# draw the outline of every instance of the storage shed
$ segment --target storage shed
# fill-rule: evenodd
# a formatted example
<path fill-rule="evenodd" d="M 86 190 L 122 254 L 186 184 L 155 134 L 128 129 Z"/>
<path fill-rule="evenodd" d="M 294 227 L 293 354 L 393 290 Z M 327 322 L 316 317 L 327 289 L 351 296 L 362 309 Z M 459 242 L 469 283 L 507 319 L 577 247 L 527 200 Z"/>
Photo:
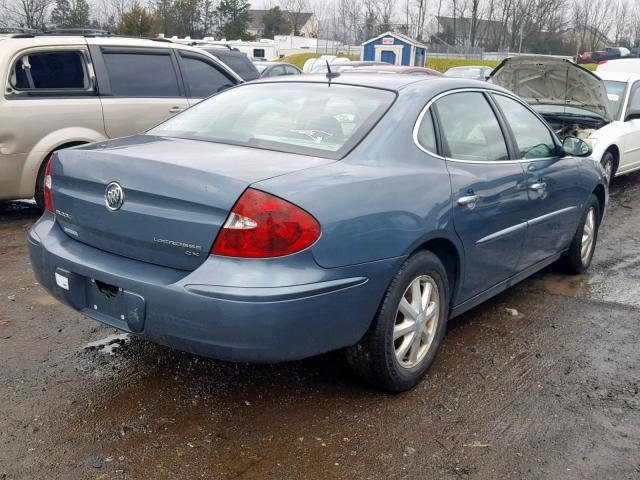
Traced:
<path fill-rule="evenodd" d="M 426 46 L 400 33 L 388 32 L 366 41 L 362 45 L 362 60 L 384 62 L 394 65 L 424 67 L 426 62 Z"/>

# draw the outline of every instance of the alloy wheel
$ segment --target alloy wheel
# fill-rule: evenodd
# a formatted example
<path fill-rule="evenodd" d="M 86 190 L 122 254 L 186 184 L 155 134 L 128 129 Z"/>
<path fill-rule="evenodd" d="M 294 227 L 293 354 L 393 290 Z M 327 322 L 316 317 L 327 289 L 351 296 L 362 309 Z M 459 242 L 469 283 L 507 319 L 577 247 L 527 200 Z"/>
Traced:
<path fill-rule="evenodd" d="M 593 249 L 596 227 L 596 217 L 595 210 L 592 206 L 588 212 L 585 221 L 582 234 L 581 253 L 581 259 L 584 265 L 588 262 Z"/>
<path fill-rule="evenodd" d="M 412 368 L 419 364 L 425 357 L 434 339 L 437 329 L 440 310 L 440 298 L 438 288 L 434 279 L 427 275 L 423 275 L 414 279 L 406 289 L 401 299 L 397 312 L 393 332 L 393 345 L 397 361 L 403 368 Z"/>

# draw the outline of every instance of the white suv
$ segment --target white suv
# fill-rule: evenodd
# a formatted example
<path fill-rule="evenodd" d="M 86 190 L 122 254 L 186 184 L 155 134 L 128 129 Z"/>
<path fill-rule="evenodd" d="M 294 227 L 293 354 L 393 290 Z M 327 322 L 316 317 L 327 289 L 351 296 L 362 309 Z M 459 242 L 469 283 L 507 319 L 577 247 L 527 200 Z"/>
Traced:
<path fill-rule="evenodd" d="M 224 64 L 203 50 L 167 41 L 109 36 L 67 36 L 18 34 L 4 38 L 0 45 L 0 83 L 5 91 L 0 97 L 0 200 L 35 197 L 39 205 L 43 206 L 42 187 L 46 160 L 55 150 L 110 138 L 125 136 L 144 131 L 205 97 L 242 82 L 241 78 Z"/>

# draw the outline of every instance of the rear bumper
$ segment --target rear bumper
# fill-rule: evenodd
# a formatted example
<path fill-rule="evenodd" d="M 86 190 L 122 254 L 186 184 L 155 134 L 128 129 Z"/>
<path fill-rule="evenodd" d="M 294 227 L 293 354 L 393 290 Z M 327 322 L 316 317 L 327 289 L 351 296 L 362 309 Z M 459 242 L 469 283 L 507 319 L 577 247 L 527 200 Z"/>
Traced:
<path fill-rule="evenodd" d="M 53 215 L 46 213 L 29 231 L 29 245 L 32 263 L 38 281 L 55 297 L 90 317 L 121 330 L 136 333 L 158 343 L 189 352 L 230 361 L 274 362 L 298 359 L 356 344 L 369 327 L 388 284 L 404 259 L 398 258 L 335 269 L 322 269 L 308 252 L 271 260 L 247 260 L 211 256 L 194 272 L 185 272 L 128 259 L 93 248 L 70 238 L 57 226 Z M 94 280 L 118 287 L 123 290 L 118 305 L 96 290 Z M 69 291 L 56 284 L 55 272 L 60 272 L 69 279 Z"/>

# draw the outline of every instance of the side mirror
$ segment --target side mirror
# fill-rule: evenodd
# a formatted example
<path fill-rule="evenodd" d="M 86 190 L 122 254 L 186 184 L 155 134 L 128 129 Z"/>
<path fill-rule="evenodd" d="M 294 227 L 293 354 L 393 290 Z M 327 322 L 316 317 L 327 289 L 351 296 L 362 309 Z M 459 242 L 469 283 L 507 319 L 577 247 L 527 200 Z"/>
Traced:
<path fill-rule="evenodd" d="M 585 141 L 581 139 L 576 137 L 569 136 L 564 139 L 562 146 L 563 152 L 567 155 L 578 157 L 587 157 L 592 154 L 592 150 L 590 146 Z"/>
<path fill-rule="evenodd" d="M 626 122 L 632 120 L 636 119 L 640 119 L 640 109 L 636 108 L 629 108 L 626 113 L 624 121 Z"/>

